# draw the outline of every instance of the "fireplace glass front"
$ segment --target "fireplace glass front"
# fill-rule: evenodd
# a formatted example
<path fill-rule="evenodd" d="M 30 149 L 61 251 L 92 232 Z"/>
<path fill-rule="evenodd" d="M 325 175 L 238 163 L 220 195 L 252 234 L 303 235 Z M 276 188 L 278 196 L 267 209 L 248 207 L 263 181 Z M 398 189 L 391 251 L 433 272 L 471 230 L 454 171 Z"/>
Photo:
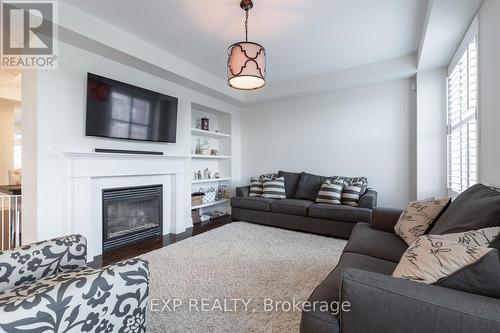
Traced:
<path fill-rule="evenodd" d="M 149 238 L 160 236 L 162 233 L 162 185 L 155 185 L 153 186 L 135 187 L 103 190 L 103 252 L 142 241 Z"/>

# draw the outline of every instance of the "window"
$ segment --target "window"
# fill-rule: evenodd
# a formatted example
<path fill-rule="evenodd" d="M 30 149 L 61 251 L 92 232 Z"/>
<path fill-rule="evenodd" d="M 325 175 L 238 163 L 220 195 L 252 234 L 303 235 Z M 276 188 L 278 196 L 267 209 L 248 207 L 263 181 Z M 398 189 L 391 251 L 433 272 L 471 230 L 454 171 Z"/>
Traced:
<path fill-rule="evenodd" d="M 477 19 L 475 19 L 468 31 L 448 70 L 447 85 L 447 117 L 448 131 L 447 135 L 448 147 L 448 189 L 453 194 L 460 193 L 478 182 L 478 66 L 478 46 Z"/>

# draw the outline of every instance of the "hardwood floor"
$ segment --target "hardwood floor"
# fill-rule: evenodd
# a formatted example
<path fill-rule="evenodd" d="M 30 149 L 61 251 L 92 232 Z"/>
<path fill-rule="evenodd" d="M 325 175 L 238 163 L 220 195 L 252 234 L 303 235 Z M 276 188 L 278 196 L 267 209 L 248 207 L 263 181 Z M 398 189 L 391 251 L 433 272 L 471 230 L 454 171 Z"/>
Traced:
<path fill-rule="evenodd" d="M 232 222 L 232 217 L 229 215 L 219 218 L 197 224 L 180 234 L 168 234 L 161 237 L 146 240 L 138 244 L 131 245 L 108 252 L 101 256 L 96 257 L 94 261 L 88 263 L 88 266 L 95 268 L 99 268 L 130 258 L 170 245 L 187 238 L 192 237 L 225 225 Z"/>

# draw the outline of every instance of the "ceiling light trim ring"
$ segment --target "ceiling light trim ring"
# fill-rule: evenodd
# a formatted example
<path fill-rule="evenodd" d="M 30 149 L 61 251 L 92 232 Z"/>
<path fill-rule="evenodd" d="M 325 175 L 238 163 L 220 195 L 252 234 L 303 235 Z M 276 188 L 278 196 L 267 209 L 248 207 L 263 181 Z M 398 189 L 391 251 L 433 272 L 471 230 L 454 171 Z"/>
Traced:
<path fill-rule="evenodd" d="M 248 74 L 248 75 L 241 76 L 237 76 L 232 78 L 228 80 L 228 85 L 234 89 L 245 91 L 256 90 L 261 88 L 265 86 L 266 85 L 266 81 L 259 76 L 253 75 Z M 230 81 L 235 78 L 239 78 L 237 77 L 252 77 L 257 78 L 262 80 L 263 84 L 260 86 L 255 87 L 251 88 L 242 88 L 235 86 L 231 85 Z"/>

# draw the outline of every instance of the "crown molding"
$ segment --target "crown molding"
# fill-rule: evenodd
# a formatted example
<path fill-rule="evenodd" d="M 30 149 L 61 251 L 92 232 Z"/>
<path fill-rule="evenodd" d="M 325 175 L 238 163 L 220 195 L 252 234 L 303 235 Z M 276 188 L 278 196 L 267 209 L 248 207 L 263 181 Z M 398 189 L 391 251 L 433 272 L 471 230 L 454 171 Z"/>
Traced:
<path fill-rule="evenodd" d="M 413 77 L 417 72 L 417 53 L 376 63 L 340 70 L 312 77 L 281 82 L 271 83 L 263 90 L 245 94 L 245 100 L 244 105 L 247 106 L 268 103 L 286 99 L 322 93 L 330 91 L 345 89 L 368 85 L 381 82 L 385 82 Z"/>

